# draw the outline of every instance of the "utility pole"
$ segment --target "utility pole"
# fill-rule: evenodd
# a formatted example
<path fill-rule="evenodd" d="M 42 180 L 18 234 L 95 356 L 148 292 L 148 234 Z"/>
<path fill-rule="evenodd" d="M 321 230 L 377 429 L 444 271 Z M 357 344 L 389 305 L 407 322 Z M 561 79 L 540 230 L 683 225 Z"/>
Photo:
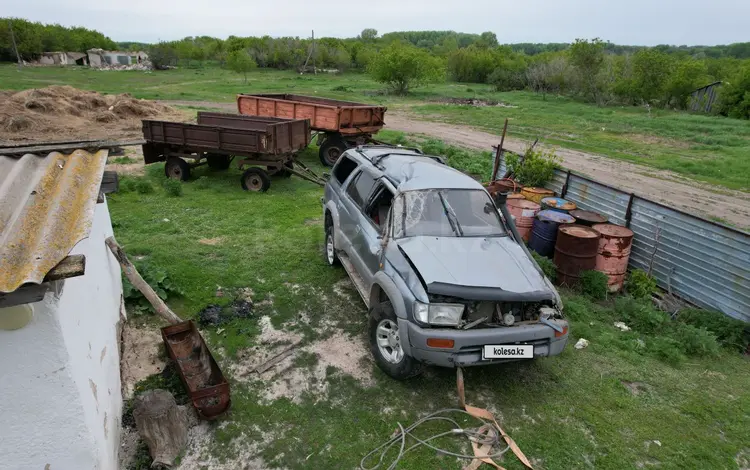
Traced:
<path fill-rule="evenodd" d="M 18 52 L 17 44 L 16 43 L 12 26 L 12 20 L 8 18 L 8 23 L 11 37 L 14 49 L 15 54 L 16 54 L 18 66 L 18 68 L 20 71 L 23 65 L 22 61 Z"/>
<path fill-rule="evenodd" d="M 317 70 L 315 58 L 315 43 L 314 30 L 312 30 L 312 52 L 313 66 L 314 74 L 317 75 Z"/>

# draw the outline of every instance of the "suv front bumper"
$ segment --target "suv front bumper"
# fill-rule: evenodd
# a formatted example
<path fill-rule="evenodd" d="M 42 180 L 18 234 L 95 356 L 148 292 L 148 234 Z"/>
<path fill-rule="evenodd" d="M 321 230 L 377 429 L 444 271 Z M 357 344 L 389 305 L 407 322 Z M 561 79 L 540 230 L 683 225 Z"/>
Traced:
<path fill-rule="evenodd" d="M 480 328 L 465 330 L 449 328 L 423 328 L 407 320 L 399 319 L 399 330 L 402 346 L 407 353 L 418 361 L 437 366 L 450 367 L 484 365 L 514 361 L 523 359 L 499 359 L 483 360 L 482 355 L 483 345 L 508 345 L 525 344 L 534 346 L 534 358 L 559 355 L 567 343 L 569 334 L 555 338 L 555 330 L 548 326 L 540 323 L 519 325 L 510 327 Z M 454 341 L 454 347 L 450 349 L 428 347 L 427 338 L 449 339 Z M 569 324 L 564 320 L 551 320 L 563 328 Z"/>

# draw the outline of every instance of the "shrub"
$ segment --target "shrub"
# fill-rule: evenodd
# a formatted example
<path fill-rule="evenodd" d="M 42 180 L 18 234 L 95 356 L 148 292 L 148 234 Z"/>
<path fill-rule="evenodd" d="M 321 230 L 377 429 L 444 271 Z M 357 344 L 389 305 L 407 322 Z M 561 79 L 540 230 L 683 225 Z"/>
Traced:
<path fill-rule="evenodd" d="M 715 356 L 719 354 L 720 348 L 716 335 L 706 329 L 683 323 L 675 322 L 671 325 L 671 329 L 669 336 L 677 342 L 684 353 L 690 356 L 706 357 L 707 356 Z"/>
<path fill-rule="evenodd" d="M 181 290 L 174 284 L 165 271 L 150 264 L 135 261 L 136 268 L 143 278 L 153 289 L 160 298 L 165 301 L 171 296 L 178 296 L 183 294 Z M 143 295 L 123 275 L 122 279 L 123 283 L 123 294 L 126 305 L 130 307 L 132 312 L 138 315 L 148 312 L 153 312 L 153 308 Z"/>
<path fill-rule="evenodd" d="M 153 193 L 154 190 L 152 184 L 147 180 L 143 178 L 139 178 L 135 183 L 135 190 L 140 194 L 148 194 Z"/>
<path fill-rule="evenodd" d="M 206 189 L 210 187 L 211 183 L 209 179 L 205 176 L 200 176 L 195 182 L 194 184 L 197 188 L 202 189 Z"/>
<path fill-rule="evenodd" d="M 182 195 L 183 191 L 183 186 L 181 181 L 171 178 L 164 178 L 162 185 L 166 192 L 169 196 L 178 197 Z"/>
<path fill-rule="evenodd" d="M 684 358 L 680 344 L 672 338 L 660 336 L 657 336 L 650 339 L 647 343 L 647 351 L 668 363 L 675 365 L 680 363 Z"/>
<path fill-rule="evenodd" d="M 592 270 L 582 272 L 579 284 L 579 286 L 581 293 L 595 300 L 603 300 L 607 298 L 608 290 L 608 279 L 607 275 L 601 272 Z"/>
<path fill-rule="evenodd" d="M 425 83 L 439 80 L 442 76 L 444 69 L 439 59 L 430 55 L 427 51 L 408 45 L 394 43 L 380 51 L 371 61 L 368 66 L 368 71 L 376 81 L 386 84 L 396 93 L 402 95 L 407 94 L 410 89 Z"/>
<path fill-rule="evenodd" d="M 536 150 L 529 148 L 523 156 L 513 153 L 508 153 L 506 157 L 508 167 L 513 174 L 516 181 L 526 186 L 543 187 L 554 175 L 554 170 L 559 167 L 560 159 L 553 151 Z"/>
<path fill-rule="evenodd" d="M 740 320 L 735 319 L 720 312 L 703 310 L 697 308 L 683 309 L 679 312 L 678 321 L 685 324 L 706 329 L 715 335 L 718 342 L 724 347 L 734 351 L 742 353 L 747 351 L 750 340 L 750 325 Z"/>
<path fill-rule="evenodd" d="M 255 61 L 246 50 L 237 50 L 230 52 L 227 58 L 227 65 L 229 69 L 238 74 L 243 74 L 245 83 L 247 83 L 247 73 L 257 67 L 257 63 Z"/>
<path fill-rule="evenodd" d="M 646 299 L 651 297 L 657 289 L 656 280 L 644 271 L 636 269 L 630 272 L 627 279 L 625 287 L 626 290 L 629 295 L 637 299 Z"/>
<path fill-rule="evenodd" d="M 119 181 L 119 186 L 118 191 L 123 193 L 132 192 L 136 190 L 136 185 L 137 181 L 130 177 L 124 176 Z"/>
<path fill-rule="evenodd" d="M 556 279 L 557 272 L 556 267 L 553 261 L 532 251 L 532 256 L 544 273 L 544 274 L 550 281 L 554 283 Z"/>
<path fill-rule="evenodd" d="M 617 317 L 632 328 L 640 332 L 650 334 L 660 333 L 665 325 L 670 321 L 670 317 L 666 313 L 656 310 L 650 303 L 638 300 L 631 297 L 620 297 L 615 300 L 615 312 Z"/>

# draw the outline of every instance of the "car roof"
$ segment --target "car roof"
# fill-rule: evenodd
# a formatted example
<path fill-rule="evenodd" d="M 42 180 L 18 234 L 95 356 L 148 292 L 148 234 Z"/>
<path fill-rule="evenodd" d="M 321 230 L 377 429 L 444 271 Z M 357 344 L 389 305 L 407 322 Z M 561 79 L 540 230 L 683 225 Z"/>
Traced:
<path fill-rule="evenodd" d="M 428 189 L 484 189 L 482 185 L 467 175 L 439 161 L 435 157 L 422 154 L 417 150 L 393 146 L 361 146 L 354 150 L 358 154 L 373 165 L 396 186 L 399 191 L 423 190 Z"/>

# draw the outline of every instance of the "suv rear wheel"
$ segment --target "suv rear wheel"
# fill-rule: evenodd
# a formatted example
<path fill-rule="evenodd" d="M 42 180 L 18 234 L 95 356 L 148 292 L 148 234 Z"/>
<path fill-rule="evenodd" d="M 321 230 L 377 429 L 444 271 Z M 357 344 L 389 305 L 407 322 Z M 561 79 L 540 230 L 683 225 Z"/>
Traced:
<path fill-rule="evenodd" d="M 381 370 L 389 376 L 398 380 L 405 380 L 420 374 L 422 370 L 422 364 L 406 354 L 401 346 L 397 317 L 390 301 L 385 301 L 372 307 L 369 323 L 369 336 L 370 348 L 376 363 Z"/>

